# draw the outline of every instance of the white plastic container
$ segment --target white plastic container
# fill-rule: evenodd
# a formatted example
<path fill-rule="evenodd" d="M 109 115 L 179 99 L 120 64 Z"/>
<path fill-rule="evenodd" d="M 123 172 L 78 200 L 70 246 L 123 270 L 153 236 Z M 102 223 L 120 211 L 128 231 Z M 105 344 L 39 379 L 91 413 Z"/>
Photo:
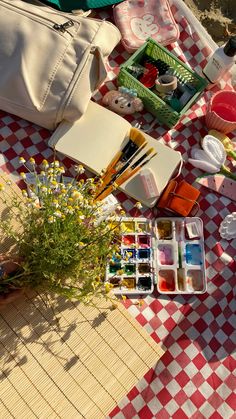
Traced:
<path fill-rule="evenodd" d="M 151 294 L 156 283 L 158 292 L 162 294 L 201 294 L 206 292 L 206 280 L 203 225 L 202 220 L 197 217 L 176 218 L 174 217 L 167 217 L 163 218 L 158 218 L 152 222 L 145 218 L 122 218 L 121 222 L 123 231 L 121 239 L 120 250 L 120 254 L 114 255 L 107 265 L 106 281 L 113 284 L 113 292 L 117 295 L 134 295 Z"/>
<path fill-rule="evenodd" d="M 208 62 L 203 70 L 203 73 L 210 83 L 215 83 L 220 80 L 226 70 L 227 70 L 235 63 L 236 45 L 236 36 L 232 36 L 224 46 L 217 48 L 210 58 Z"/>
<path fill-rule="evenodd" d="M 202 220 L 197 217 L 175 218 L 159 218 L 155 220 L 156 238 L 156 280 L 158 292 L 164 294 L 201 294 L 206 292 L 206 280 L 205 257 L 204 247 L 203 226 Z M 169 233 L 162 233 L 164 230 L 163 226 L 166 222 L 170 224 Z M 173 252 L 168 252 L 167 245 Z M 166 249 L 166 256 L 163 256 L 164 249 Z"/>

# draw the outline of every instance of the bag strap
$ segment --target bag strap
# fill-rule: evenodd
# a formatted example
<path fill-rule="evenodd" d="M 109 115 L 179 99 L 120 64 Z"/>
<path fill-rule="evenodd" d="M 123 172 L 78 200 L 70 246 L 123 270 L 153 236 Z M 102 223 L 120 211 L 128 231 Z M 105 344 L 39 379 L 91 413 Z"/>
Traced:
<path fill-rule="evenodd" d="M 106 76 L 106 67 L 102 53 L 100 47 L 96 46 L 92 46 L 90 50 L 90 53 L 94 55 L 96 57 L 98 65 L 97 66 L 97 78 L 96 89 L 98 89 L 105 78 Z"/>

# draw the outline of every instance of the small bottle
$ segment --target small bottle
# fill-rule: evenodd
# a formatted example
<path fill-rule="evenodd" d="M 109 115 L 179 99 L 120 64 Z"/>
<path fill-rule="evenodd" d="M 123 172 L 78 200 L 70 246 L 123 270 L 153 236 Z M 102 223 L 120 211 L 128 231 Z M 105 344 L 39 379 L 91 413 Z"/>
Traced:
<path fill-rule="evenodd" d="M 234 56 L 236 53 L 236 36 L 233 36 L 228 40 L 226 44 L 221 47 L 217 48 L 210 58 L 208 62 L 203 70 L 203 73 L 208 80 L 212 83 L 216 83 L 223 75 L 226 70 L 227 70 L 234 64 L 235 60 Z"/>

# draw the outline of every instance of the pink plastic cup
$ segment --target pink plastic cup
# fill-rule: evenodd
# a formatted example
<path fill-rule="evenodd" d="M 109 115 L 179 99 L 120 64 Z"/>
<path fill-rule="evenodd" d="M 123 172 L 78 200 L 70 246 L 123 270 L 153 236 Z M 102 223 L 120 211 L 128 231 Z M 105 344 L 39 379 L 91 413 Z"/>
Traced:
<path fill-rule="evenodd" d="M 225 134 L 227 134 L 236 129 L 236 91 L 223 91 L 223 90 L 214 94 L 210 100 L 205 118 L 207 129 L 215 129 Z"/>

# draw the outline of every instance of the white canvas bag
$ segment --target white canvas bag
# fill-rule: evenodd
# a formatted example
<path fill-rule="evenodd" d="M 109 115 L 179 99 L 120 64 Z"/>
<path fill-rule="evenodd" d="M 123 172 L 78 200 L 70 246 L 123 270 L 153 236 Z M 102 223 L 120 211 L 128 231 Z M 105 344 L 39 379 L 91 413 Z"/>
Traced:
<path fill-rule="evenodd" d="M 107 73 L 104 59 L 108 56 L 120 40 L 120 31 L 110 22 L 75 15 L 58 11 L 39 3 L 35 4 L 18 0 L 0 0 L 0 109 L 19 116 L 49 129 L 54 129 L 63 119 L 74 123 L 85 111 L 92 94 L 106 78 Z"/>

